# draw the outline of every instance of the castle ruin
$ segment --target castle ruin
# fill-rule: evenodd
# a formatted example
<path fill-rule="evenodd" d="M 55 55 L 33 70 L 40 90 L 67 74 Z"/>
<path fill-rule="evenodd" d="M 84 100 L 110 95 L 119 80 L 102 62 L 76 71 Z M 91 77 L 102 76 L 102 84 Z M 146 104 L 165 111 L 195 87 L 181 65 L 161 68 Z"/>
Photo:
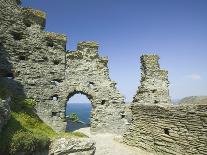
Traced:
<path fill-rule="evenodd" d="M 110 80 L 107 65 L 108 61 L 108 57 L 100 57 L 98 54 L 98 44 L 94 42 L 82 42 L 78 43 L 77 50 L 72 52 L 66 51 L 66 42 L 67 40 L 65 35 L 58 34 L 44 31 L 46 13 L 30 8 L 20 8 L 15 0 L 11 0 L 6 2 L 1 1 L 1 24 L 0 35 L 1 41 L 0 74 L 2 78 L 7 79 L 8 83 L 15 80 L 22 85 L 15 86 L 15 89 L 20 90 L 23 86 L 23 93 L 20 94 L 21 91 L 17 91 L 17 95 L 23 97 L 35 99 L 37 103 L 36 107 L 37 113 L 42 120 L 43 120 L 56 131 L 64 131 L 66 127 L 65 113 L 66 109 L 66 103 L 73 95 L 78 93 L 86 95 L 91 102 L 92 106 L 91 119 L 91 131 L 98 132 L 122 132 L 124 131 L 126 119 L 124 117 L 124 98 L 116 88 L 116 83 Z"/>
<path fill-rule="evenodd" d="M 159 56 L 157 55 L 142 55 L 140 60 L 142 65 L 141 68 L 141 84 L 138 89 L 137 93 L 134 97 L 133 103 L 144 104 L 146 104 L 163 105 L 163 106 L 171 104 L 170 103 L 170 99 L 168 85 L 169 85 L 168 76 L 168 72 L 164 70 L 161 70 L 159 64 L 158 59 L 159 61 Z"/>
<path fill-rule="evenodd" d="M 14 93 L 17 97 L 34 99 L 37 103 L 35 107 L 37 113 L 39 117 L 56 131 L 64 131 L 66 127 L 65 113 L 66 107 L 66 103 L 74 94 L 85 94 L 91 102 L 92 106 L 91 119 L 91 132 L 104 132 L 115 133 L 124 135 L 124 142 L 129 145 L 138 147 L 159 154 L 187 154 L 191 155 L 196 154 L 203 155 L 207 153 L 207 117 L 206 113 L 207 109 L 207 105 L 182 106 L 172 107 L 170 100 L 168 86 L 169 85 L 167 71 L 160 69 L 157 55 L 143 55 L 141 58 L 141 83 L 130 107 L 132 114 L 132 123 L 128 126 L 126 116 L 127 114 L 123 96 L 119 92 L 116 87 L 116 83 L 109 78 L 108 64 L 108 58 L 99 56 L 98 51 L 99 44 L 92 42 L 79 42 L 76 51 L 66 51 L 66 45 L 67 39 L 65 35 L 54 33 L 44 31 L 46 20 L 46 15 L 44 12 L 30 8 L 22 8 L 19 4 L 20 0 L 0 0 L 0 82 L 6 84 Z"/>

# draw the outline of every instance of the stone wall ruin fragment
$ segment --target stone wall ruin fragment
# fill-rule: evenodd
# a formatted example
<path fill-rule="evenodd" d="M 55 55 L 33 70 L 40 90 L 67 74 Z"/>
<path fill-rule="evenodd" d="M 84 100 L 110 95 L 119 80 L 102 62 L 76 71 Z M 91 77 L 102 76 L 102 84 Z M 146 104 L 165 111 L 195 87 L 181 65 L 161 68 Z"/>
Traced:
<path fill-rule="evenodd" d="M 1 49 L 0 64 L 0 74 L 2 78 L 9 78 L 18 82 L 23 85 L 25 96 L 36 100 L 37 103 L 36 108 L 38 116 L 56 131 L 63 131 L 66 127 L 65 113 L 67 100 L 75 94 L 79 93 L 84 94 L 88 97 L 92 104 L 91 121 L 91 131 L 98 132 L 113 132 L 120 133 L 124 131 L 126 119 L 121 116 L 124 114 L 124 98 L 116 88 L 116 83 L 109 78 L 107 65 L 108 59 L 105 57 L 100 57 L 98 54 L 98 44 L 94 42 L 80 42 L 77 47 L 77 51 L 73 52 L 66 51 L 66 45 L 67 39 L 65 35 L 54 33 L 44 31 L 46 20 L 46 15 L 44 12 L 30 8 L 23 8 L 18 5 L 20 1 L 12 0 L 7 1 L 1 0 L 0 11 L 1 14 L 0 19 L 1 24 L 0 31 L 0 45 Z"/>

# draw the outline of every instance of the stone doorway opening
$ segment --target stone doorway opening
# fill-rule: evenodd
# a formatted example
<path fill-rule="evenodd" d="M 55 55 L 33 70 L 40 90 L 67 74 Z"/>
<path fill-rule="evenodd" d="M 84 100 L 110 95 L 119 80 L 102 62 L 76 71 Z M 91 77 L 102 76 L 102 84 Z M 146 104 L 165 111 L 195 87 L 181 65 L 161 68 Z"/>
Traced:
<path fill-rule="evenodd" d="M 68 98 L 68 100 L 66 106 L 66 113 L 65 111 L 67 122 L 66 131 L 74 131 L 79 129 L 82 128 L 90 127 L 90 125 L 92 106 L 90 99 L 90 96 L 89 96 L 85 94 L 80 92 L 75 92 L 77 93 L 70 94 Z"/>

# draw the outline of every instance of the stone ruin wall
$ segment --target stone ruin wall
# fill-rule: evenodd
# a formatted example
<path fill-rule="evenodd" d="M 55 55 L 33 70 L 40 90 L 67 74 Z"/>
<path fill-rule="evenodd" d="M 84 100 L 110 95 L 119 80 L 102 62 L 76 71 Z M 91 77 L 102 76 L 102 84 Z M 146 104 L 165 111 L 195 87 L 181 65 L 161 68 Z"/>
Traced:
<path fill-rule="evenodd" d="M 114 132 L 123 132 L 125 119 L 123 118 L 124 112 L 123 97 L 117 90 L 114 82 L 109 79 L 108 74 L 107 59 L 103 57 L 98 57 L 98 45 L 93 42 L 83 42 L 78 44 L 77 52 L 66 52 L 66 36 L 60 34 L 47 32 L 43 31 L 46 23 L 46 15 L 44 12 L 30 8 L 23 8 L 18 5 L 20 1 L 13 0 L 3 1 L 5 0 L 0 0 L 0 20 L 1 24 L 0 31 L 0 75 L 1 81 L 5 81 L 12 86 L 14 92 L 16 90 L 18 96 L 23 97 L 32 98 L 37 101 L 36 110 L 41 119 L 57 131 L 65 130 L 66 124 L 65 118 L 66 102 L 71 96 L 77 93 L 85 94 L 91 101 L 93 109 L 91 115 L 91 130 L 103 132 L 103 131 Z M 13 78 L 9 80 L 7 77 Z M 14 88 L 14 84 L 18 83 Z"/>
<path fill-rule="evenodd" d="M 75 94 L 80 93 L 85 94 L 90 100 L 93 107 L 91 118 L 92 122 L 91 127 L 91 131 L 110 132 L 123 132 L 126 120 L 122 95 L 116 90 L 115 83 L 108 78 L 107 58 L 98 56 L 98 45 L 93 42 L 83 42 L 79 43 L 76 51 L 72 52 L 66 53 L 66 36 L 59 34 L 46 32 L 43 30 L 45 26 L 45 13 L 40 11 L 29 8 L 22 8 L 17 5 L 19 1 L 14 0 L 0 1 L 0 82 L 11 84 L 16 94 L 22 97 L 34 98 L 37 102 L 36 108 L 39 116 L 49 125 L 58 131 L 64 130 L 66 125 L 65 118 L 65 111 L 66 101 Z M 168 87 L 167 71 L 160 70 L 158 62 L 158 56 L 154 55 L 145 55 L 141 56 L 142 70 L 141 85 L 138 90 L 131 107 L 132 115 L 132 122 L 124 137 L 124 142 L 128 144 L 154 152 L 158 154 L 206 154 L 207 150 L 206 137 L 206 123 L 207 125 L 206 105 L 181 106 L 175 107 L 170 106 L 170 101 Z M 11 75 L 14 79 L 8 79 Z"/>
<path fill-rule="evenodd" d="M 73 95 L 77 93 L 85 94 L 90 100 L 92 105 L 91 120 L 92 124 L 91 125 L 91 131 L 99 130 L 101 132 L 110 132 L 117 131 L 123 132 L 125 127 L 124 128 L 126 121 L 124 117 L 125 113 L 124 112 L 124 98 L 116 88 L 116 83 L 110 80 L 109 75 L 108 67 L 107 65 L 108 61 L 108 57 L 100 57 L 98 54 L 98 49 L 99 45 L 94 42 L 79 42 L 77 48 L 77 50 L 66 54 L 66 61 L 67 59 L 66 68 L 66 77 L 65 81 L 67 85 L 65 92 L 69 99 Z"/>
<path fill-rule="evenodd" d="M 207 151 L 207 104 L 202 105 L 180 106 L 170 107 L 166 107 L 146 105 L 139 105 L 137 104 L 132 106 L 133 121 L 130 127 L 124 136 L 124 142 L 129 145 L 138 147 L 148 151 L 156 154 L 163 155 L 206 155 Z"/>
<path fill-rule="evenodd" d="M 158 56 L 154 55 L 143 55 L 141 58 L 142 67 L 141 84 L 132 104 L 130 108 L 132 112 L 132 122 L 126 133 L 124 135 L 124 143 L 141 148 L 150 152 L 154 152 L 155 154 L 166 155 L 202 155 L 207 154 L 207 104 L 198 104 L 182 106 L 174 106 L 170 105 L 170 101 L 168 87 L 168 82 L 167 71 L 160 70 L 158 60 Z"/>
<path fill-rule="evenodd" d="M 159 56 L 157 55 L 142 55 L 140 59 L 141 61 L 141 84 L 138 89 L 137 93 L 134 98 L 133 102 L 136 103 L 148 105 L 149 104 L 157 105 L 161 105 L 165 106 L 166 105 L 170 105 L 170 100 L 169 91 L 168 84 L 169 86 L 168 76 L 168 72 L 165 70 L 161 70 L 160 67 L 159 62 L 158 64 Z"/>

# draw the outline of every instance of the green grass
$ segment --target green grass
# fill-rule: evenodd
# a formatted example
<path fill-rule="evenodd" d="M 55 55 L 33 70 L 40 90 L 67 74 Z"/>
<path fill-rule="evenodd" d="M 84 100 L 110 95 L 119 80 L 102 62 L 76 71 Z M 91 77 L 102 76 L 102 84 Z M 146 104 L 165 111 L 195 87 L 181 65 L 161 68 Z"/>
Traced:
<path fill-rule="evenodd" d="M 55 139 L 61 137 L 87 137 L 83 134 L 78 132 L 65 132 L 57 133 L 51 128 L 47 125 L 38 117 L 34 111 L 34 107 L 35 103 L 33 100 L 29 99 L 24 100 L 15 98 L 13 98 L 12 101 L 11 108 L 12 112 L 11 113 L 11 117 L 7 124 L 3 129 L 0 135 L 0 153 L 7 153 L 14 154 L 18 152 L 24 151 L 25 152 L 29 152 L 41 150 L 48 147 L 49 143 L 51 139 Z"/>
<path fill-rule="evenodd" d="M 71 113 L 70 115 L 66 116 L 66 119 L 69 120 L 73 122 L 79 122 L 80 120 L 77 114 L 75 113 Z"/>

